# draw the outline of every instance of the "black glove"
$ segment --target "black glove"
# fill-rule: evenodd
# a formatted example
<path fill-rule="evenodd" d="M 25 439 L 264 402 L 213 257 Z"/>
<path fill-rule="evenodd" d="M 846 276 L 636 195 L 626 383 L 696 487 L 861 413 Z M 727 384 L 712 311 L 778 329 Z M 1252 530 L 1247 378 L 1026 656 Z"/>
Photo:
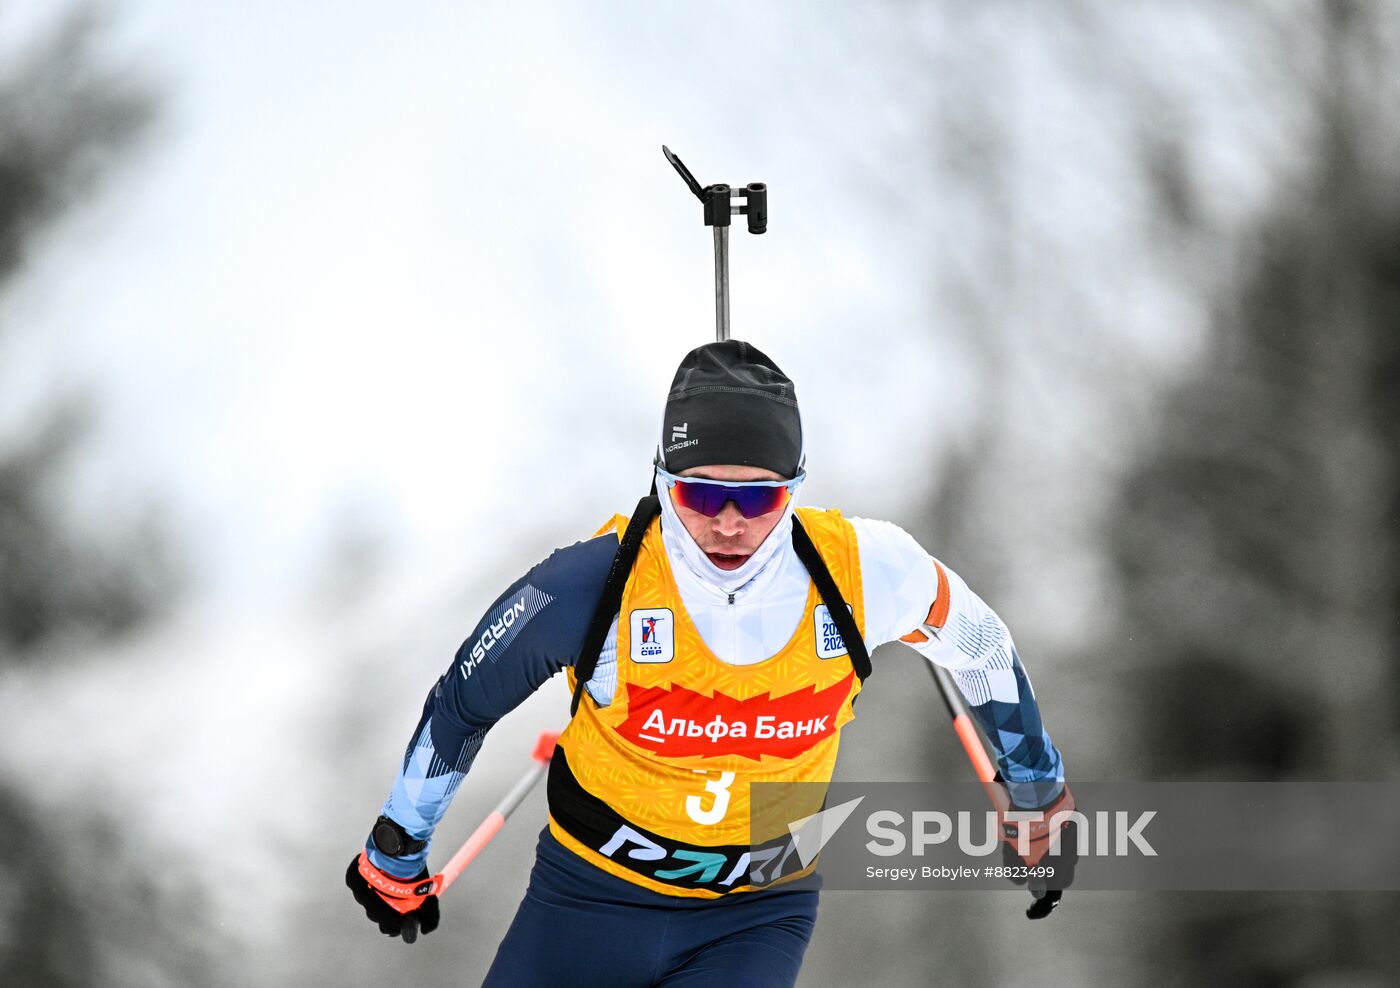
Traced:
<path fill-rule="evenodd" d="M 1025 913 L 1030 920 L 1045 918 L 1056 908 L 1063 896 L 1063 890 L 1069 887 L 1073 880 L 1078 859 L 1077 843 L 1077 824 L 1072 820 L 1065 823 L 1061 829 L 1056 848 L 1046 852 L 1039 862 L 1040 866 L 1049 866 L 1056 869 L 1052 878 L 1032 878 L 1016 875 L 1014 869 L 1010 880 L 1017 886 L 1029 886 L 1035 900 Z M 1011 843 L 1003 841 L 1001 847 L 1003 864 L 1009 868 L 1025 867 L 1026 863 L 1016 852 Z"/>
<path fill-rule="evenodd" d="M 414 888 L 429 877 L 426 867 L 413 879 L 399 879 L 376 868 L 369 860 L 364 851 L 351 860 L 346 873 L 346 884 L 371 921 L 377 924 L 383 935 L 403 938 L 406 943 L 414 943 L 419 931 L 425 934 L 435 931 L 440 921 L 440 910 L 437 895 L 415 895 Z"/>
<path fill-rule="evenodd" d="M 1008 868 L 1029 867 L 1047 867 L 1055 869 L 1052 877 L 1016 877 L 1009 879 L 1017 886 L 1028 886 L 1034 900 L 1026 913 L 1028 919 L 1035 920 L 1045 918 L 1056 908 L 1063 896 L 1063 891 L 1072 884 L 1078 859 L 1076 822 L 1071 818 L 1052 829 L 1048 824 L 1057 813 L 1074 810 L 1075 804 L 1072 795 L 1066 785 L 1059 797 L 1050 804 L 1038 810 L 1043 816 L 1040 822 L 1018 822 L 1002 819 L 1002 862 Z M 1017 853 L 1017 837 L 1021 827 L 1029 828 L 1028 854 L 1024 859 Z M 1038 812 L 1034 810 L 1021 810 L 1025 812 Z M 996 781 L 1001 782 L 999 774 Z"/>

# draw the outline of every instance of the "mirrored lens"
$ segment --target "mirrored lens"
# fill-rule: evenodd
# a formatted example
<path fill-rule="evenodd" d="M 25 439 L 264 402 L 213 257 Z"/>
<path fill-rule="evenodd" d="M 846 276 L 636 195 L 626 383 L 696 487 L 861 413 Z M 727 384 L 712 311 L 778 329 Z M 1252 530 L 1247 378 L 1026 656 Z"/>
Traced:
<path fill-rule="evenodd" d="M 785 507 L 791 493 L 786 486 L 752 486 L 728 485 L 707 481 L 677 479 L 672 491 L 676 504 L 709 517 L 717 517 L 726 502 L 733 501 L 744 518 L 753 518 Z"/>

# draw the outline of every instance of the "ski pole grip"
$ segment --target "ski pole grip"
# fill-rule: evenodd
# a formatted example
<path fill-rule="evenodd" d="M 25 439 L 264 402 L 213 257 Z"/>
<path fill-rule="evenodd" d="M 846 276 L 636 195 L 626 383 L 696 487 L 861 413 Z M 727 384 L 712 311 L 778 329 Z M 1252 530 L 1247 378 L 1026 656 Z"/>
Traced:
<path fill-rule="evenodd" d="M 560 736 L 559 732 L 545 731 L 538 736 L 535 747 L 531 756 L 534 761 L 547 764 L 551 761 L 555 747 Z"/>
<path fill-rule="evenodd" d="M 766 183 L 750 183 L 746 188 L 746 209 L 748 229 L 751 234 L 761 234 L 766 231 L 767 218 Z"/>

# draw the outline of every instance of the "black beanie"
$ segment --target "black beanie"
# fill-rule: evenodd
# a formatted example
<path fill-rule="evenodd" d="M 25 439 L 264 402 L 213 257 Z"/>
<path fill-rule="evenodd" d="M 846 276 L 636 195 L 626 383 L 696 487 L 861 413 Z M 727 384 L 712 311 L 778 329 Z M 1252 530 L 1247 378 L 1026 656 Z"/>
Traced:
<path fill-rule="evenodd" d="M 786 479 L 797 475 L 802 457 L 802 431 L 793 383 L 768 356 L 746 342 L 730 340 L 707 344 L 691 351 L 678 366 L 666 404 L 661 446 L 665 468 L 673 474 L 697 466 L 731 464 L 758 467 L 774 471 Z"/>

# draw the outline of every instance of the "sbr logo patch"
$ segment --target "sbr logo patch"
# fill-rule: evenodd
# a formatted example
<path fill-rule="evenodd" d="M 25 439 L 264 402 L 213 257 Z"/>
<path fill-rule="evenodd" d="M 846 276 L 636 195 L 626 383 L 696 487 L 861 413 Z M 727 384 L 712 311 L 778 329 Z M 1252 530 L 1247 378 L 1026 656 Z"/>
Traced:
<path fill-rule="evenodd" d="M 823 660 L 847 654 L 847 649 L 842 636 L 826 605 L 820 603 L 814 610 L 814 633 L 817 656 Z"/>
<path fill-rule="evenodd" d="M 636 663 L 669 663 L 674 657 L 674 616 L 669 608 L 635 609 L 630 614 L 630 658 Z"/>

